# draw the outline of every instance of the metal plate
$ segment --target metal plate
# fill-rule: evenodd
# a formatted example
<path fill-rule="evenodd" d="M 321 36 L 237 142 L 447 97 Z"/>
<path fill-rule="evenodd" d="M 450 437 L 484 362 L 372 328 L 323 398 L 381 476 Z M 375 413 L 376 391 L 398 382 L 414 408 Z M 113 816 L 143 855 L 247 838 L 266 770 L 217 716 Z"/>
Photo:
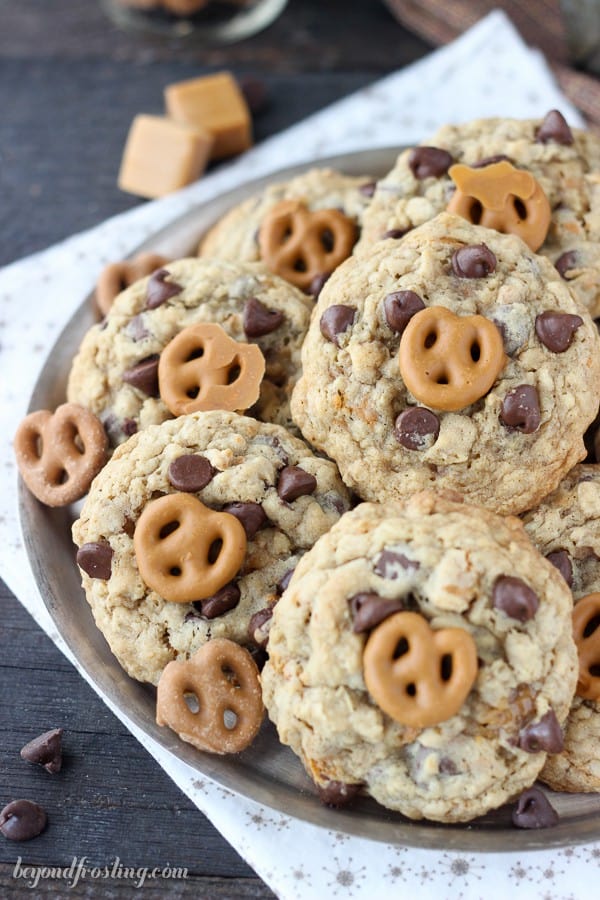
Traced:
<path fill-rule="evenodd" d="M 561 817 L 555 828 L 527 831 L 512 827 L 508 807 L 463 826 L 408 821 L 365 797 L 348 809 L 332 810 L 322 805 L 295 754 L 278 742 L 273 726 L 267 721 L 253 745 L 240 756 L 224 758 L 203 754 L 178 739 L 170 730 L 155 725 L 155 690 L 133 680 L 122 670 L 96 626 L 82 590 L 69 529 L 78 509 L 51 509 L 38 503 L 20 484 L 20 518 L 25 545 L 40 593 L 63 639 L 94 684 L 143 731 L 178 758 L 225 787 L 275 810 L 329 829 L 384 842 L 427 848 L 477 852 L 524 851 L 585 842 L 600 838 L 600 795 L 552 794 L 552 802 Z M 309 167 L 297 166 L 252 182 L 182 216 L 137 248 L 175 257 L 194 254 L 200 237 L 226 210 L 257 191 L 266 183 L 287 179 Z M 30 403 L 30 409 L 54 408 L 64 401 L 66 381 L 71 361 L 86 330 L 94 323 L 94 314 L 89 298 L 77 311 L 57 341 L 38 378 Z M 380 176 L 390 169 L 399 150 L 391 149 L 350 154 L 317 161 L 319 165 L 331 165 L 349 174 Z"/>

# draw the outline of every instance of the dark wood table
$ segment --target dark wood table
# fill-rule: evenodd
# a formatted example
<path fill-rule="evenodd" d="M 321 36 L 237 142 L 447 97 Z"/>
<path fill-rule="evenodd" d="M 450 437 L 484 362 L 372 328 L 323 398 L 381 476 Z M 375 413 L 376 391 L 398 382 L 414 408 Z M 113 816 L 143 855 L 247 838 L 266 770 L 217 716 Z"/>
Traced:
<path fill-rule="evenodd" d="M 310 113 L 425 54 L 430 48 L 398 25 L 384 6 L 374 0 L 292 0 L 283 16 L 262 34 L 226 49 L 200 50 L 192 41 L 180 43 L 116 30 L 95 0 L 0 0 L 0 264 L 8 263 L 142 202 L 117 190 L 116 176 L 124 141 L 132 117 L 139 112 L 161 113 L 163 87 L 168 83 L 220 68 L 261 78 L 269 88 L 269 106 L 254 120 L 257 141 L 277 132 Z M 50 825 L 42 836 L 25 844 L 0 839 L 0 896 L 121 897 L 133 895 L 132 880 L 82 881 L 71 891 L 56 881 L 41 881 L 35 891 L 13 876 L 15 864 L 69 867 L 75 857 L 92 866 L 160 867 L 187 868 L 187 879 L 145 883 L 143 897 L 273 897 L 271 892 L 104 705 L 0 581 L 0 807 L 19 796 L 34 799 L 48 810 Z M 21 745 L 46 729 L 64 727 L 64 771 L 54 776 L 19 759 Z M 29 298 L 33 314 L 43 298 Z"/>

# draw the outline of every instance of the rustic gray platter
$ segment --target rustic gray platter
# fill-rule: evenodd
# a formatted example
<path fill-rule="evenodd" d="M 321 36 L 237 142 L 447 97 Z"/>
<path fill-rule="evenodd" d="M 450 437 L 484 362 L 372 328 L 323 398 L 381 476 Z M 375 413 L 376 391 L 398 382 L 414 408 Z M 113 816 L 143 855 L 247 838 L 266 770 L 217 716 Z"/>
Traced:
<path fill-rule="evenodd" d="M 222 758 L 198 752 L 168 729 L 155 724 L 155 689 L 132 680 L 120 667 L 95 624 L 81 587 L 70 530 L 77 509 L 49 509 L 34 499 L 20 483 L 20 515 L 23 538 L 37 585 L 56 628 L 93 684 L 150 738 L 205 776 L 243 796 L 278 811 L 325 828 L 386 843 L 435 849 L 487 852 L 538 850 L 600 839 L 600 795 L 549 794 L 561 818 L 556 828 L 526 831 L 512 827 L 508 806 L 465 826 L 415 822 L 388 811 L 365 797 L 348 809 L 334 810 L 322 806 L 297 757 L 279 743 L 273 726 L 267 721 L 253 745 L 240 756 Z M 226 211 L 270 182 L 285 180 L 309 168 L 308 164 L 289 168 L 246 184 L 188 212 L 154 235 L 135 251 L 148 250 L 173 258 L 194 255 L 200 237 Z M 31 396 L 30 409 L 54 408 L 64 401 L 66 381 L 71 361 L 86 330 L 96 321 L 90 295 L 70 320 L 47 359 Z M 398 152 L 397 148 L 359 152 L 311 162 L 331 166 L 352 175 L 368 174 L 379 177 L 390 169 Z"/>

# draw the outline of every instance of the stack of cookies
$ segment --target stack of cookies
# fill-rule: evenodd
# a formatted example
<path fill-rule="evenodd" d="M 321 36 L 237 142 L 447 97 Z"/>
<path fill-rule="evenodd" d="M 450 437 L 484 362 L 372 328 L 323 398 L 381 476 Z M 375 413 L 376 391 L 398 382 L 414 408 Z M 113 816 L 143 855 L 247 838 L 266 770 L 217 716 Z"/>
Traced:
<path fill-rule="evenodd" d="M 600 401 L 600 338 L 593 318 L 600 315 L 600 140 L 571 128 L 555 110 L 541 121 L 487 120 L 443 128 L 423 145 L 403 152 L 390 173 L 378 182 L 319 169 L 270 188 L 234 209 L 204 237 L 197 258 L 149 263 L 145 277 L 129 263 L 101 283 L 104 319 L 86 335 L 70 372 L 67 403 L 55 413 L 37 412 L 23 422 L 14 441 L 24 480 L 44 503 L 68 503 L 89 492 L 73 531 L 86 597 L 114 653 L 131 677 L 157 684 L 157 720 L 203 751 L 235 754 L 251 744 L 267 711 L 282 741 L 298 755 L 324 803 L 339 807 L 362 793 L 413 819 L 463 823 L 514 800 L 513 821 L 519 828 L 552 826 L 557 816 L 535 779 L 563 791 L 600 791 L 600 469 L 586 458 Z"/>

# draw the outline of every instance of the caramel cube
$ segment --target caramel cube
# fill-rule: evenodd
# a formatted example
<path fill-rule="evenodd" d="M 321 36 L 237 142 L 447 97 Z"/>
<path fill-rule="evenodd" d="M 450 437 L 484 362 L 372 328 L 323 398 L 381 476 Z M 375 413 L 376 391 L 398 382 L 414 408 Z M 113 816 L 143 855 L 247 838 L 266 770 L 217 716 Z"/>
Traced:
<path fill-rule="evenodd" d="M 137 115 L 132 122 L 124 151 L 117 184 L 121 190 L 147 198 L 158 198 L 185 186 L 198 178 L 203 172 L 210 157 L 212 138 L 208 132 L 200 128 L 174 122 L 164 117 L 148 115 Z"/>
<path fill-rule="evenodd" d="M 251 115 L 245 99 L 236 81 L 230 73 L 224 71 L 213 75 L 201 77 L 169 85 L 165 89 L 165 102 L 168 115 L 175 121 L 184 124 L 202 127 L 212 134 L 214 141 L 211 158 L 217 159 L 238 154 L 252 146 Z"/>

